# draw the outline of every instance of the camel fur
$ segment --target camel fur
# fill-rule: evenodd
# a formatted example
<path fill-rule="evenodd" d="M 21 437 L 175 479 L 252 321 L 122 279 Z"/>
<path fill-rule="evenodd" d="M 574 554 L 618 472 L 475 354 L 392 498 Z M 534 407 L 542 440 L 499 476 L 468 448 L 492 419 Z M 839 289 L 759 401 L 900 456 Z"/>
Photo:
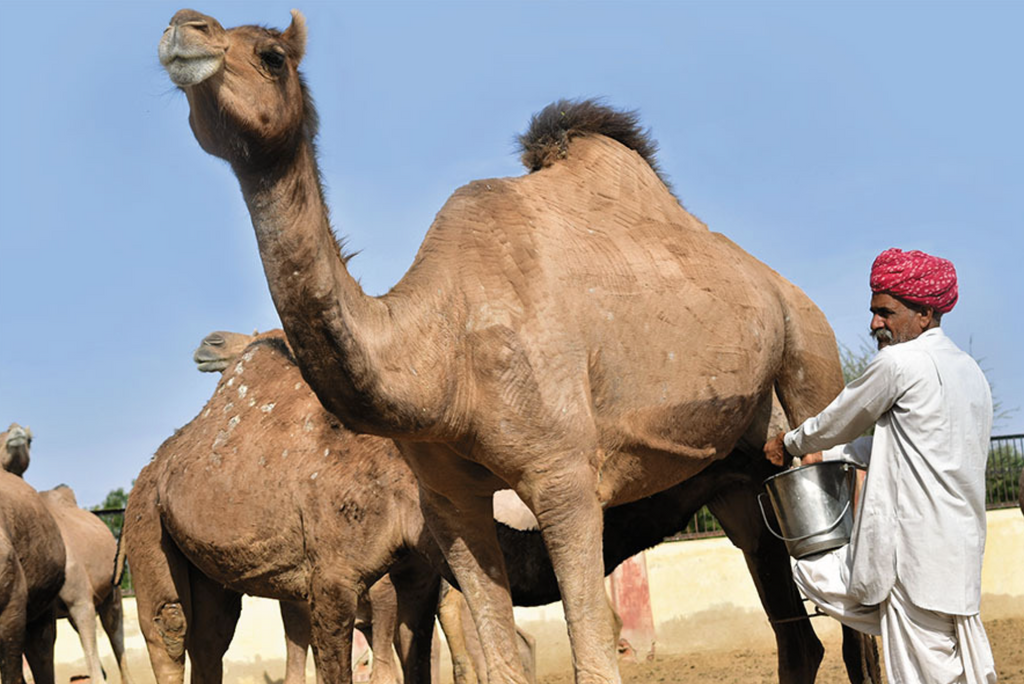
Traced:
<path fill-rule="evenodd" d="M 406 683 L 429 679 L 430 645 L 440 575 L 425 559 L 423 548 L 433 546 L 420 517 L 414 477 L 389 441 L 352 434 L 323 409 L 303 381 L 280 331 L 257 337 L 224 372 L 214 394 L 199 415 L 162 444 L 151 462 L 140 472 L 128 500 L 118 564 L 126 560 L 133 572 L 140 622 L 158 684 L 182 682 L 186 650 L 193 664 L 193 682 L 220 682 L 222 657 L 231 641 L 243 593 L 281 600 L 287 633 L 304 660 L 305 646 L 312 642 L 317 669 L 325 683 L 350 682 L 352 628 L 372 626 L 371 642 L 375 652 L 374 682 L 397 681 L 388 669 L 391 635 L 395 633 Z M 385 607 L 389 598 L 370 590 L 388 571 L 398 601 L 391 619 L 403 626 L 398 630 L 376 609 Z M 374 608 L 372 620 L 367 620 L 367 604 Z"/>
<path fill-rule="evenodd" d="M 563 599 L 577 683 L 619 682 L 613 620 L 603 588 L 602 510 L 656 494 L 696 475 L 741 445 L 766 441 L 755 419 L 777 396 L 791 425 L 821 411 L 843 386 L 836 341 L 824 317 L 802 291 L 684 210 L 651 165 L 651 147 L 631 116 L 590 101 L 557 101 L 521 138 L 525 156 L 540 159 L 526 177 L 480 180 L 458 189 L 437 214 L 408 273 L 385 296 L 369 297 L 352 276 L 329 223 L 315 152 L 318 119 L 297 67 L 305 54 L 307 27 L 299 11 L 284 32 L 249 25 L 226 30 L 214 19 L 189 9 L 175 13 L 158 46 L 161 63 L 189 100 L 191 130 L 204 151 L 229 161 L 250 212 L 270 292 L 303 376 L 326 408 L 353 430 L 393 438 L 418 479 L 425 516 L 474 614 L 491 682 L 526 682 L 517 654 L 509 581 L 492 518 L 492 494 L 510 486 L 537 517 Z M 779 676 L 785 682 L 812 682 L 821 658 L 813 649 Z M 553 139 L 555 152 L 531 153 L 535 140 L 550 151 Z"/>
<path fill-rule="evenodd" d="M 65 581 L 59 593 L 57 618 L 67 618 L 79 636 L 92 682 L 105 682 L 106 678 L 100 662 L 96 634 L 97 615 L 110 643 L 118 666 L 122 684 L 132 684 L 125 655 L 122 598 L 121 588 L 113 583 L 117 542 L 110 530 L 96 515 L 78 507 L 74 491 L 64 484 L 39 494 L 57 524 L 66 550 Z"/>
<path fill-rule="evenodd" d="M 57 597 L 65 578 L 65 550 L 57 524 L 36 491 L 19 476 L 0 470 L 0 677 L 4 684 L 19 684 L 23 683 L 22 656 L 27 660 L 36 684 L 54 684 L 54 646 Z"/>

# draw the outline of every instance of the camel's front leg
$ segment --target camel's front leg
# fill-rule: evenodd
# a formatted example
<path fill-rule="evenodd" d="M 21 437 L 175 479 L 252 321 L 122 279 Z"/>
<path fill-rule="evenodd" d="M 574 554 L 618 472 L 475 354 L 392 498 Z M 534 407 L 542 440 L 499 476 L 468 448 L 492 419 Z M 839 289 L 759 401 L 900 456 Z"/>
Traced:
<path fill-rule="evenodd" d="M 285 635 L 286 649 L 286 666 L 284 684 L 304 684 L 307 655 L 311 637 L 311 620 L 308 605 L 302 601 L 280 601 L 279 606 Z"/>
<path fill-rule="evenodd" d="M 515 490 L 535 514 L 556 575 L 565 612 L 577 684 L 606 684 L 620 682 L 616 648 L 615 619 L 604 587 L 603 530 L 603 513 L 597 494 L 597 474 L 584 457 L 570 454 L 568 458 L 549 460 L 554 466 L 544 469 L 541 476 L 524 478 Z"/>
<path fill-rule="evenodd" d="M 355 582 L 350 578 L 340 576 L 333 568 L 316 567 L 313 571 L 310 584 L 310 601 L 313 653 L 319 680 L 326 684 L 352 684 L 352 639 L 359 593 Z"/>
<path fill-rule="evenodd" d="M 470 607 L 480 638 L 491 684 L 503 683 L 528 684 L 519 660 L 514 625 L 514 618 L 503 557 L 498 546 L 493 519 L 491 494 L 473 493 L 475 482 L 458 482 L 454 475 L 447 483 L 447 492 L 456 492 L 451 498 L 447 498 L 421 485 L 421 502 L 427 524 L 441 548 Z"/>

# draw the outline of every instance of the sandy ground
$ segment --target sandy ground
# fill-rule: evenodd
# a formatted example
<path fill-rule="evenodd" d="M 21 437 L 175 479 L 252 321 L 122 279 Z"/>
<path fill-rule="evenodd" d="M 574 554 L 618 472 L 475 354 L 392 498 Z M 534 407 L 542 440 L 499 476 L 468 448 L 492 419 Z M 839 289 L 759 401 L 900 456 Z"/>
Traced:
<path fill-rule="evenodd" d="M 659 656 L 652 662 L 632 663 L 624 662 L 621 669 L 624 684 L 656 683 L 673 684 L 719 683 L 724 684 L 773 684 L 777 682 L 774 651 L 741 649 L 732 651 L 709 651 L 685 655 Z M 985 625 L 994 653 L 1000 684 L 1024 684 L 1024 618 L 1009 618 L 987 621 Z M 826 654 L 817 679 L 818 684 L 848 684 L 841 658 L 839 641 L 833 643 L 825 642 Z M 538 684 L 572 684 L 572 672 L 566 672 L 542 677 Z"/>

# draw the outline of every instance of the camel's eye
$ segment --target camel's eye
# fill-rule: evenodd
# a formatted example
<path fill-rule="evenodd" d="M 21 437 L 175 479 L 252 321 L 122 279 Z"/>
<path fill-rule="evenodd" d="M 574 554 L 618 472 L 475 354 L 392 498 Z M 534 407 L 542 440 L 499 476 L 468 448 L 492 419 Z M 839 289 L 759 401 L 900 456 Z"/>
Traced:
<path fill-rule="evenodd" d="M 284 65 L 285 59 L 285 54 L 278 49 L 276 50 L 264 50 L 260 55 L 262 60 L 270 69 L 275 70 L 279 69 Z"/>

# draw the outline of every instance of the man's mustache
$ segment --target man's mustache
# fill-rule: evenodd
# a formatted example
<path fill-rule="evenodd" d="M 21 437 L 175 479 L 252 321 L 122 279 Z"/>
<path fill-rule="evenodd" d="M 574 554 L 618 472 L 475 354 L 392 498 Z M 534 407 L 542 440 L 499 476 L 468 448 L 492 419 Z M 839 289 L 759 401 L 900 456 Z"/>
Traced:
<path fill-rule="evenodd" d="M 883 327 L 870 331 L 870 335 L 874 340 L 887 343 L 893 343 L 893 333 L 887 329 Z"/>

